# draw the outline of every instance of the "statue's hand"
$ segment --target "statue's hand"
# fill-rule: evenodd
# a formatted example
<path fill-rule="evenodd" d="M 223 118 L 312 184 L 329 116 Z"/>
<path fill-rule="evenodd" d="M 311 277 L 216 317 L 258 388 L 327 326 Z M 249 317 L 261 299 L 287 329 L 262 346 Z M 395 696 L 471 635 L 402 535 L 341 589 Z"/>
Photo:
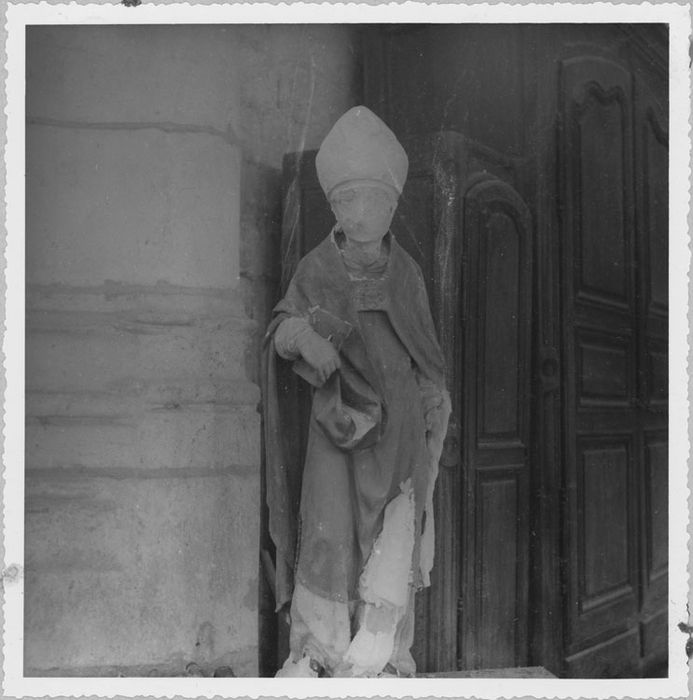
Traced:
<path fill-rule="evenodd" d="M 341 365 L 339 356 L 332 343 L 321 336 L 312 330 L 302 335 L 298 341 L 298 348 L 304 360 L 315 369 L 319 376 L 320 380 L 324 383 Z"/>

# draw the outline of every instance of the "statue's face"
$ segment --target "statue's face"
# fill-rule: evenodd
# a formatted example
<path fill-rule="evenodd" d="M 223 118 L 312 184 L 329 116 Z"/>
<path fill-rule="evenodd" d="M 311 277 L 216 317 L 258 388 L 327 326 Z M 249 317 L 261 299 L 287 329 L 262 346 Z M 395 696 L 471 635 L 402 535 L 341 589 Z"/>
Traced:
<path fill-rule="evenodd" d="M 348 238 L 360 242 L 370 242 L 379 240 L 388 232 L 397 204 L 397 194 L 385 186 L 379 186 L 374 183 L 346 183 L 339 186 L 331 193 L 330 203 L 338 223 L 344 233 Z"/>

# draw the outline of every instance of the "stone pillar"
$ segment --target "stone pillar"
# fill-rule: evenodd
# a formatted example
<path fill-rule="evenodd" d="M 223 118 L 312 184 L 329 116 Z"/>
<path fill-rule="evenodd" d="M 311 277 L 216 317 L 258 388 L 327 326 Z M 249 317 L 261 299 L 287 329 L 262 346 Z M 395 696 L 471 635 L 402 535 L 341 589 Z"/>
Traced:
<path fill-rule="evenodd" d="M 163 34 L 134 27 L 74 31 L 43 29 L 29 33 L 29 59 L 27 259 L 26 607 L 26 673 L 108 673 L 112 666 L 127 674 L 156 665 L 160 672 L 179 672 L 192 660 L 205 668 L 228 663 L 239 676 L 257 673 L 257 583 L 260 443 L 259 388 L 246 375 L 246 350 L 255 325 L 248 317 L 240 287 L 240 191 L 242 152 L 233 135 L 235 85 L 220 32 L 180 28 Z"/>

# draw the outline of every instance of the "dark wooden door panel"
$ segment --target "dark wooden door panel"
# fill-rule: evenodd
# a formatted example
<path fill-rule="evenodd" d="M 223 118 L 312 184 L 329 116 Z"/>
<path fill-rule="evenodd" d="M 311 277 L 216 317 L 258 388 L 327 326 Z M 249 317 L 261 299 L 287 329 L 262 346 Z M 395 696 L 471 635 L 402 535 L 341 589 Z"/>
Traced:
<path fill-rule="evenodd" d="M 467 319 L 463 347 L 463 379 L 465 406 L 462 416 L 464 468 L 464 528 L 465 558 L 461 582 L 460 665 L 464 668 L 486 668 L 526 665 L 528 658 L 527 636 L 529 471 L 528 458 L 531 319 L 531 224 L 527 208 L 512 187 L 498 179 L 482 178 L 468 189 L 464 199 L 463 230 Z"/>
<path fill-rule="evenodd" d="M 641 640 L 641 651 L 643 659 L 643 671 L 648 674 L 648 667 L 659 665 L 659 673 L 661 673 L 662 665 L 662 660 L 666 659 L 666 651 L 668 647 L 668 612 L 666 608 L 651 616 L 645 616 L 642 621 L 640 630 Z"/>
<path fill-rule="evenodd" d="M 632 78 L 629 72 L 615 63 L 592 57 L 577 57 L 561 63 L 561 155 L 563 178 L 564 322 L 564 413 L 566 477 L 566 565 L 564 576 L 568 595 L 566 605 L 568 655 L 577 655 L 567 663 L 578 676 L 592 657 L 581 652 L 638 625 L 638 466 L 636 400 L 637 348 L 634 261 L 635 252 L 632 149 Z M 628 634 L 622 643 L 629 647 L 632 639 Z"/>
<path fill-rule="evenodd" d="M 597 436 L 582 436 L 578 442 L 578 554 L 577 569 L 580 609 L 583 615 L 624 598 L 626 607 L 634 604 L 633 593 L 637 583 L 635 514 L 633 506 L 634 480 L 632 476 L 632 441 L 628 435 L 619 440 Z M 597 633 L 599 624 L 589 621 L 589 633 Z"/>
<path fill-rule="evenodd" d="M 577 377 L 577 410 L 595 410 L 607 408 L 630 408 L 635 394 L 634 380 L 634 370 L 631 333 L 613 333 L 602 331 L 587 330 L 583 327 L 577 329 L 575 341 Z"/>
<path fill-rule="evenodd" d="M 569 614 L 569 648 L 576 651 L 606 638 L 635 624 L 637 612 L 637 514 L 635 508 L 636 483 L 633 468 L 633 439 L 631 435 L 616 436 L 583 435 L 577 440 L 576 461 L 576 475 L 574 500 L 577 507 L 574 534 L 575 539 L 569 562 L 569 589 L 575 592 Z"/>
<path fill-rule="evenodd" d="M 566 199 L 566 221 L 571 231 L 571 255 L 574 272 L 573 292 L 577 300 L 621 308 L 630 308 L 634 298 L 632 263 L 633 230 L 631 145 L 632 139 L 632 82 L 629 73 L 618 65 L 602 59 L 583 57 L 564 61 L 562 65 L 562 88 L 564 135 L 563 152 L 567 167 L 564 174 L 567 188 Z"/>
<path fill-rule="evenodd" d="M 612 637 L 579 652 L 569 655 L 566 660 L 566 669 L 568 677 L 581 678 L 612 678 L 631 677 L 639 675 L 640 638 L 638 629 L 633 629 Z"/>
<path fill-rule="evenodd" d="M 476 321 L 476 328 L 468 328 L 466 361 L 473 363 L 475 392 L 469 392 L 468 397 L 474 404 L 468 420 L 474 447 L 502 449 L 511 446 L 526 449 L 529 441 L 529 406 L 531 327 L 531 224 L 527 207 L 512 187 L 496 179 L 488 179 L 472 186 L 465 196 L 464 226 L 468 271 L 466 283 L 470 312 L 468 316 Z"/>
<path fill-rule="evenodd" d="M 641 625 L 643 662 L 645 667 L 660 664 L 666 658 L 668 646 L 668 525 L 668 438 L 666 428 L 645 431 L 643 442 L 642 498 L 643 510 L 641 522 L 642 544 L 641 582 L 643 595 L 641 609 Z"/>
<path fill-rule="evenodd" d="M 483 259 L 479 282 L 481 288 L 477 316 L 481 334 L 480 342 L 478 396 L 477 414 L 479 418 L 478 438 L 480 442 L 493 443 L 499 440 L 521 444 L 521 398 L 519 394 L 521 381 L 518 372 L 522 349 L 520 345 L 520 319 L 522 299 L 520 292 L 520 245 L 514 220 L 505 212 L 497 211 L 488 214 L 486 224 L 486 235 L 482 238 L 480 255 Z M 500 362 L 499 349 L 504 355 Z"/>
<path fill-rule="evenodd" d="M 640 143 L 638 167 L 643 177 L 641 183 L 642 203 L 641 225 L 646 238 L 643 242 L 645 255 L 648 263 L 643 269 L 643 292 L 648 313 L 666 317 L 668 312 L 668 235 L 663 235 L 668 229 L 668 138 L 662 106 L 656 102 L 652 96 L 644 93 L 645 104 L 640 105 L 639 131 Z"/>
<path fill-rule="evenodd" d="M 510 667 L 526 664 L 526 615 L 527 573 L 525 569 L 527 540 L 525 535 L 527 522 L 525 465 L 521 464 L 498 469 L 477 471 L 476 516 L 476 579 L 474 596 L 477 607 L 475 623 L 469 627 L 473 635 L 474 666 L 479 668 Z"/>
<path fill-rule="evenodd" d="M 666 412 L 668 405 L 668 350 L 666 340 L 650 335 L 645 338 L 645 357 L 642 373 L 642 390 L 645 406 L 653 413 Z"/>
<path fill-rule="evenodd" d="M 659 432 L 646 433 L 645 442 L 645 479 L 646 505 L 645 509 L 647 520 L 645 535 L 647 551 L 646 563 L 648 579 L 650 585 L 667 572 L 668 560 L 668 442 L 666 434 Z"/>
<path fill-rule="evenodd" d="M 578 102 L 573 102 L 572 127 L 575 132 L 575 162 L 580 174 L 575 183 L 579 194 L 577 211 L 578 219 L 577 233 L 579 237 L 575 260 L 578 274 L 577 292 L 587 298 L 594 297 L 627 304 L 631 285 L 628 284 L 626 214 L 624 203 L 624 182 L 626 168 L 626 136 L 624 127 L 627 123 L 623 95 L 618 91 L 606 92 L 593 88 Z"/>

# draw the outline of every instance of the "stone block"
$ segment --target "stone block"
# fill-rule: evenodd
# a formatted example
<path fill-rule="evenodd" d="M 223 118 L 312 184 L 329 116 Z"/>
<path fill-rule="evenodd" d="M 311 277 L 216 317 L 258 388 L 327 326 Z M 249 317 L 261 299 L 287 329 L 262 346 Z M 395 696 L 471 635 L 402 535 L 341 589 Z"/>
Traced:
<path fill-rule="evenodd" d="M 236 290 L 202 287 L 188 287 L 172 285 L 161 281 L 144 285 L 127 284 L 107 279 L 102 285 L 87 287 L 73 287 L 60 283 L 49 285 L 26 285 L 26 309 L 31 312 L 96 312 L 126 315 L 132 319 L 142 321 L 149 318 L 154 323 L 158 315 L 160 325 L 172 318 L 181 318 L 187 321 L 214 319 L 244 319 L 245 315 L 241 297 Z"/>
<path fill-rule="evenodd" d="M 82 391 L 108 389 L 115 392 L 138 381 L 170 383 L 176 378 L 194 376 L 198 382 L 244 378 L 249 324 L 239 319 L 191 320 L 184 318 L 163 320 L 139 319 L 117 314 L 89 313 L 30 312 L 27 316 L 26 385 L 29 390 L 58 391 L 65 389 Z"/>
<path fill-rule="evenodd" d="M 234 50 L 233 31 L 221 26 L 139 25 L 90 26 L 30 27 L 27 32 L 27 113 L 34 117 L 48 117 L 63 120 L 116 123 L 157 122 L 204 125 L 226 130 L 230 124 L 237 128 L 239 114 L 237 96 L 242 75 L 233 64 Z"/>
<path fill-rule="evenodd" d="M 87 473 L 49 477 L 28 471 L 26 485 L 25 671 L 29 676 L 57 670 L 73 673 L 81 668 L 115 665 L 126 667 L 146 664 L 181 665 L 193 660 L 198 663 L 229 663 L 237 675 L 257 675 L 252 649 L 257 646 L 257 603 L 259 483 L 259 467 L 251 474 L 218 473 L 194 478 L 136 478 L 99 478 Z"/>
<path fill-rule="evenodd" d="M 178 404 L 147 410 L 142 409 L 121 413 L 90 411 L 82 400 L 82 413 L 76 414 L 72 412 L 28 415 L 25 433 L 25 456 L 27 467 L 33 469 L 61 469 L 75 467 L 86 467 L 107 470 L 136 468 L 153 469 L 223 469 L 233 466 L 245 469 L 260 461 L 260 417 L 255 406 L 204 404 L 193 406 Z"/>
<path fill-rule="evenodd" d="M 239 283 L 240 177 L 240 151 L 217 136 L 197 133 L 169 133 L 156 129 L 112 129 L 69 128 L 33 125 L 27 128 L 27 197 L 26 242 L 27 278 L 28 284 L 87 286 L 101 285 L 107 280 L 149 286 L 161 281 L 188 287 L 235 288 Z"/>

